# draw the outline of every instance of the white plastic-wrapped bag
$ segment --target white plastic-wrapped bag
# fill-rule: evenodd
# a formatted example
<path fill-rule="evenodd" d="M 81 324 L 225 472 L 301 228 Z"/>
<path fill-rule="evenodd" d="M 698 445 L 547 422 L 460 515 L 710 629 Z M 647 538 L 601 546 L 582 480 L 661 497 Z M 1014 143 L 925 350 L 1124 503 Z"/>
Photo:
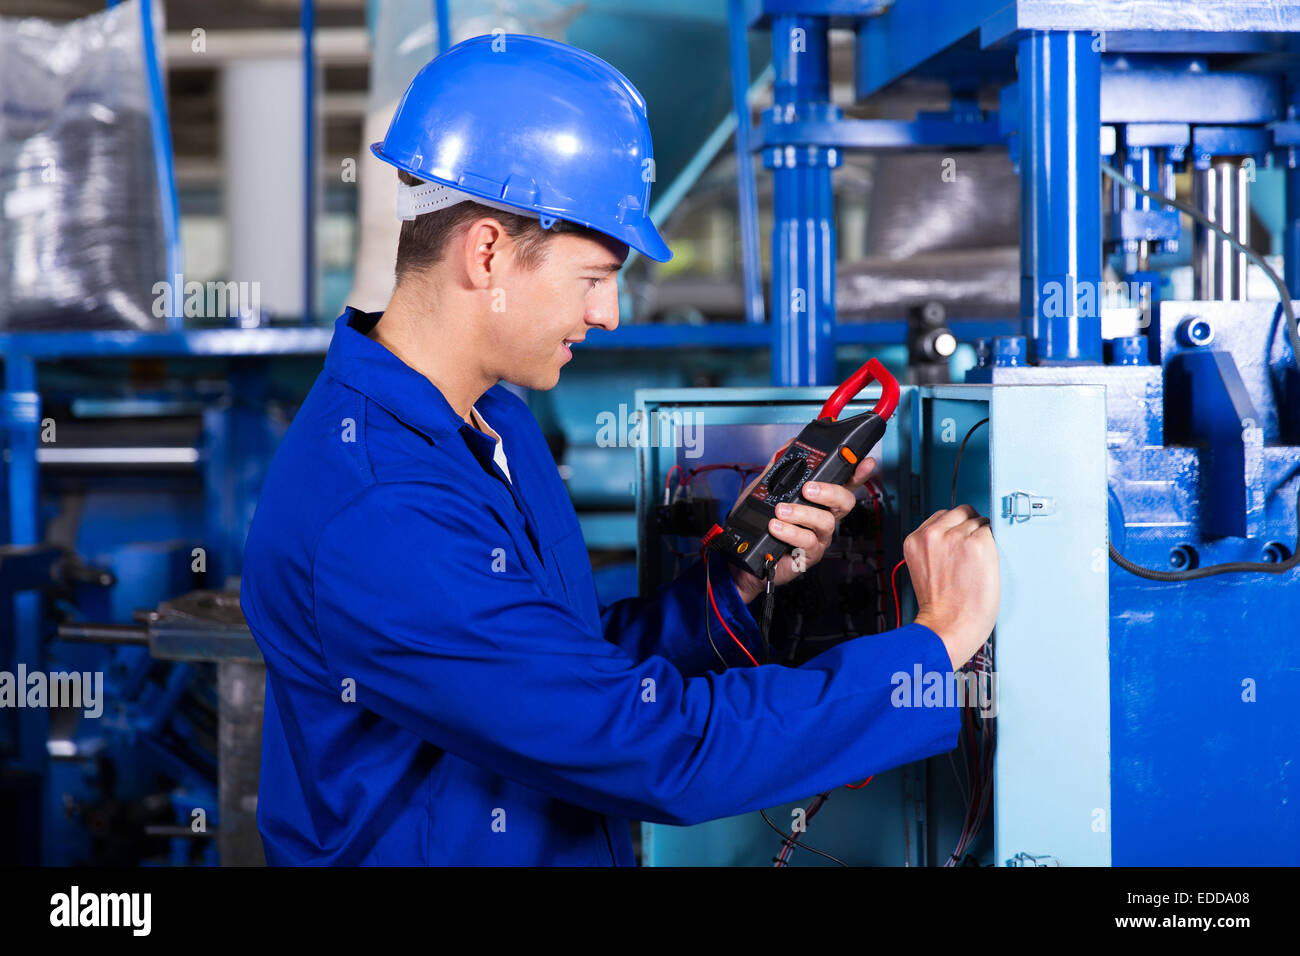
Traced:
<path fill-rule="evenodd" d="M 153 156 L 139 0 L 131 0 L 82 19 L 62 24 L 33 18 L 0 18 L 0 311 L 0 328 L 9 331 L 68 329 L 162 329 L 166 318 L 155 316 L 153 285 L 167 279 L 158 188 Z M 154 3 L 155 36 L 162 36 L 161 4 Z"/>

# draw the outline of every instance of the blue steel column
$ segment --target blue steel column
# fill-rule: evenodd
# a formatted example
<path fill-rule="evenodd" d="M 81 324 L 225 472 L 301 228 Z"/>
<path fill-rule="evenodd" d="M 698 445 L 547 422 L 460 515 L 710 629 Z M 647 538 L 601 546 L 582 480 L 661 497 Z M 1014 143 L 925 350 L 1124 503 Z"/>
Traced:
<path fill-rule="evenodd" d="M 745 298 L 746 320 L 751 323 L 763 323 L 765 313 L 761 273 L 756 180 L 751 149 L 751 117 L 748 101 L 750 78 L 750 63 L 748 53 L 748 26 L 742 0 L 729 0 L 728 12 L 729 32 L 729 52 L 733 105 L 737 121 L 734 136 L 737 173 L 738 206 L 741 237 L 742 270 Z"/>
<path fill-rule="evenodd" d="M 1285 218 L 1283 232 L 1283 262 L 1285 282 L 1292 298 L 1300 298 L 1300 148 L 1291 146 L 1282 151 L 1285 170 Z M 1289 78 L 1288 87 L 1289 99 L 1286 117 L 1293 122 L 1300 119 L 1300 81 L 1292 82 Z"/>
<path fill-rule="evenodd" d="M 153 0 L 143 0 L 140 6 L 143 52 L 149 95 L 151 141 L 158 184 L 161 222 L 164 236 L 166 280 L 170 282 L 184 271 L 180 237 L 180 215 L 175 178 L 174 159 L 167 108 L 165 79 L 158 58 L 153 22 Z M 167 328 L 172 331 L 182 330 L 184 323 L 184 313 L 167 316 Z"/>
<path fill-rule="evenodd" d="M 1100 53 L 1094 50 L 1090 33 L 1035 32 L 1018 41 L 1021 217 L 1021 314 L 1037 363 L 1102 362 L 1100 319 L 1101 239 L 1100 134 Z"/>
<path fill-rule="evenodd" d="M 315 17 L 314 0 L 301 0 L 300 25 L 303 41 L 303 66 L 304 88 L 303 117 L 304 129 L 303 174 L 304 180 L 303 257 L 303 308 L 301 320 L 304 325 L 315 325 L 315 273 L 316 267 L 315 234 L 317 156 L 316 151 L 316 109 L 315 102 L 316 68 L 314 54 L 314 41 Z"/>
<path fill-rule="evenodd" d="M 1286 161 L 1285 182 L 1284 266 L 1285 281 L 1292 298 L 1300 298 L 1300 158 L 1296 155 L 1300 151 L 1293 147 L 1289 149 Z"/>
<path fill-rule="evenodd" d="M 39 477 L 37 453 L 40 438 L 41 398 L 36 386 L 36 364 L 30 357 L 9 351 L 4 357 L 4 415 L 9 459 L 7 472 L 9 543 L 16 545 L 34 545 L 41 541 L 39 523 Z M 12 595 L 12 634 L 13 666 L 24 665 L 29 672 L 45 669 L 42 633 L 42 594 L 32 591 L 22 591 Z M 24 770 L 41 776 L 41 813 L 49 813 L 46 766 L 48 758 L 49 710 L 43 707 L 17 709 L 19 766 Z M 44 825 L 38 831 L 39 859 L 43 860 L 46 835 Z"/>
<path fill-rule="evenodd" d="M 434 9 L 434 17 L 437 29 L 437 48 L 440 55 L 450 47 L 451 35 L 450 15 L 448 0 L 435 0 Z"/>
<path fill-rule="evenodd" d="M 834 301 L 836 238 L 833 219 L 831 171 L 842 162 L 838 149 L 811 145 L 784 145 L 765 149 L 764 164 L 774 172 L 774 217 L 772 241 L 772 384 L 779 386 L 831 385 L 835 377 L 834 346 Z M 774 104 L 768 115 L 774 127 L 799 120 L 838 120 L 840 111 L 830 104 L 827 22 L 823 17 L 781 16 L 772 18 Z"/>

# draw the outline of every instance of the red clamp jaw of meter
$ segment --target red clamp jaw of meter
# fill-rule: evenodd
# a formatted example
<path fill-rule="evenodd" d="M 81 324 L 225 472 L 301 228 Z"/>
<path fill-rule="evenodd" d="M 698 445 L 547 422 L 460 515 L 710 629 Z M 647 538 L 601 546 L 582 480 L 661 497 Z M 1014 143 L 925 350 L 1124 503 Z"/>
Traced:
<path fill-rule="evenodd" d="M 796 502 L 824 508 L 802 497 L 802 487 L 809 481 L 843 485 L 849 481 L 858 464 L 885 434 L 887 420 L 896 410 L 900 396 L 899 384 L 880 362 L 873 357 L 832 393 L 820 412 L 781 453 L 748 494 L 729 515 L 725 527 L 714 525 L 702 540 L 702 546 L 719 551 L 731 561 L 758 577 L 790 550 L 789 545 L 773 536 L 767 528 L 778 504 Z M 840 420 L 840 411 L 873 379 L 882 385 L 882 394 L 872 410 Z"/>
<path fill-rule="evenodd" d="M 848 379 L 835 390 L 823 406 L 818 418 L 836 420 L 845 405 L 850 401 L 872 380 L 879 382 L 883 393 L 871 411 L 884 420 L 888 420 L 895 411 L 899 401 L 900 389 L 896 380 L 874 356 L 852 374 Z"/>

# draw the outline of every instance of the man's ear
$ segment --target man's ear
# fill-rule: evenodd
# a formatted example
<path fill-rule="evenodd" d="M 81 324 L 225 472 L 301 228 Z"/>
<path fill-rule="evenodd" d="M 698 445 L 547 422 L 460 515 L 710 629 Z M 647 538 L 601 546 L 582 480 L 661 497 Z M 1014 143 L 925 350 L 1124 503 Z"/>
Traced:
<path fill-rule="evenodd" d="M 476 288 L 487 289 L 497 284 L 508 258 L 510 238 L 498 221 L 491 217 L 483 217 L 471 222 L 465 232 L 461 242 L 461 254 L 471 285 Z"/>

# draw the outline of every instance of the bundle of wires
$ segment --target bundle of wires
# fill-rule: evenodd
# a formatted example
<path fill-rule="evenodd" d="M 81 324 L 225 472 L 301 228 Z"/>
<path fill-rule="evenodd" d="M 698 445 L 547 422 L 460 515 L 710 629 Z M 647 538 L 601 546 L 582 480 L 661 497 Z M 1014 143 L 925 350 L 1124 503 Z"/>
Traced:
<path fill-rule="evenodd" d="M 887 506 L 887 500 L 884 488 L 874 479 L 870 479 L 865 485 L 871 497 L 875 516 L 875 557 L 873 564 L 876 576 L 877 592 L 877 627 L 880 632 L 887 630 L 884 600 L 885 586 L 884 511 Z"/>
<path fill-rule="evenodd" d="M 950 753 L 949 758 L 966 806 L 966 811 L 957 844 L 944 866 L 956 866 L 962 861 L 985 824 L 992 805 L 994 778 L 994 757 L 996 749 L 996 723 L 994 718 L 981 715 L 969 697 L 964 703 L 962 715 L 962 738 L 959 748 L 963 756 L 964 776 L 959 773 Z M 985 643 L 972 661 L 962 668 L 962 674 L 976 674 L 977 686 L 992 686 L 981 682 L 981 677 L 987 680 L 992 673 L 992 640 Z"/>
<path fill-rule="evenodd" d="M 943 866 L 954 866 L 961 862 L 986 822 L 992 804 L 994 759 L 996 748 L 996 725 L 993 718 L 981 716 L 967 698 L 963 705 L 961 735 L 958 748 L 961 752 L 965 771 L 963 778 L 950 752 L 948 757 L 964 801 L 966 809 L 957 845 Z M 991 637 L 961 670 L 961 675 L 975 674 L 976 687 L 992 686 L 993 658 Z M 955 508 L 960 467 L 965 448 L 976 431 L 990 421 L 987 417 L 978 421 L 969 428 L 960 444 L 954 464 L 950 495 L 950 508 Z"/>
<path fill-rule="evenodd" d="M 787 867 L 794 847 L 806 850 L 836 863 L 841 866 L 848 866 L 844 862 L 829 854 L 808 845 L 798 842 L 806 830 L 806 826 L 826 802 L 830 796 L 828 791 L 815 796 L 803 816 L 804 827 L 794 827 L 788 835 L 774 824 L 768 817 L 765 811 L 760 811 L 765 822 L 782 837 L 782 846 L 777 856 L 772 859 L 775 868 Z"/>
<path fill-rule="evenodd" d="M 823 857 L 842 866 L 848 865 L 830 854 L 798 841 L 801 831 L 795 830 L 788 835 L 775 825 L 764 810 L 759 810 L 763 820 L 782 837 L 782 851 L 774 860 L 774 866 L 786 867 L 791 852 L 795 846 Z M 708 601 L 713 613 L 736 645 L 740 648 L 752 665 L 758 667 L 758 662 L 730 628 L 720 613 L 713 594 L 706 547 L 701 547 L 700 557 L 705 563 Z M 775 569 L 774 563 L 769 562 L 766 569 L 766 593 L 761 631 L 765 648 L 767 650 Z M 708 607 L 705 613 L 706 636 L 725 670 L 729 665 L 712 638 Z M 814 800 L 804 815 L 804 822 L 810 821 L 828 798 L 829 793 L 822 793 Z M 869 777 L 860 787 L 871 781 Z"/>
<path fill-rule="evenodd" d="M 762 472 L 764 466 L 758 465 L 734 463 L 718 463 L 699 466 L 688 470 L 679 464 L 674 464 L 669 470 L 665 479 L 662 504 L 666 506 L 674 504 L 684 496 L 689 500 L 693 495 L 692 480 L 698 476 L 712 472 L 725 470 L 735 472 L 738 476 L 743 490 L 751 476 Z M 665 536 L 664 544 L 675 558 L 674 576 L 681 572 L 681 561 L 690 556 L 690 552 L 681 550 L 667 541 Z M 674 474 L 678 480 L 675 488 L 673 482 Z"/>

